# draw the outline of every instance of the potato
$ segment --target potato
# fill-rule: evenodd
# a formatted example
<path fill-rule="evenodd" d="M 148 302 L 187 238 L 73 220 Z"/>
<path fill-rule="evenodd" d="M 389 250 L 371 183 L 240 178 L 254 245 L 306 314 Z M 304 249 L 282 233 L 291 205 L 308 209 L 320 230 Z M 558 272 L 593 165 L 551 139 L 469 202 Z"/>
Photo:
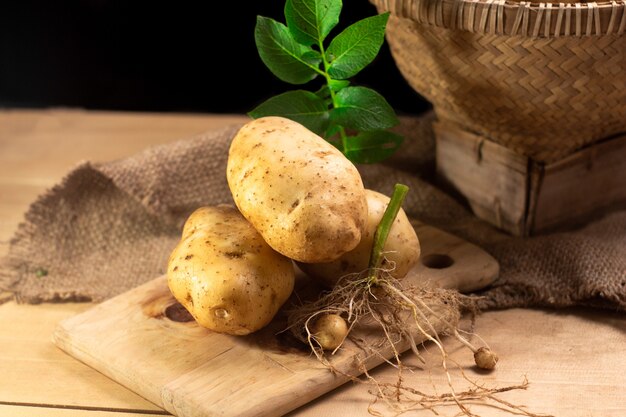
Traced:
<path fill-rule="evenodd" d="M 282 117 L 263 117 L 245 124 L 235 136 L 230 147 L 227 168 L 227 180 L 236 205 L 240 211 L 254 226 L 270 246 L 287 257 L 302 262 L 329 262 L 354 248 L 360 242 L 367 218 L 367 207 L 364 187 L 358 170 L 341 152 L 325 140 L 298 123 Z"/>
<path fill-rule="evenodd" d="M 323 350 L 333 350 L 339 347 L 347 336 L 349 331 L 347 323 L 340 315 L 334 314 L 323 314 L 314 322 L 311 328 L 312 335 Z"/>
<path fill-rule="evenodd" d="M 360 272 L 367 269 L 372 248 L 374 235 L 378 225 L 390 200 L 388 196 L 372 190 L 366 189 L 368 208 L 368 223 L 362 239 L 357 247 L 333 262 L 312 264 L 302 263 L 296 263 L 306 274 L 319 280 L 328 287 L 333 287 L 341 277 L 347 274 Z M 399 279 L 404 277 L 420 258 L 420 244 L 417 235 L 404 210 L 400 209 L 388 236 L 384 249 L 385 255 L 382 266 L 384 268 L 395 266 L 390 272 L 392 276 Z"/>
<path fill-rule="evenodd" d="M 181 240 L 171 254 L 168 263 L 168 285 L 173 295 L 192 315 L 200 325 L 217 332 L 238 335 L 245 335 L 260 329 L 268 324 L 291 294 L 295 279 L 295 270 L 292 260 L 274 251 L 233 205 L 220 205 L 200 208 L 191 214 L 184 226 Z"/>

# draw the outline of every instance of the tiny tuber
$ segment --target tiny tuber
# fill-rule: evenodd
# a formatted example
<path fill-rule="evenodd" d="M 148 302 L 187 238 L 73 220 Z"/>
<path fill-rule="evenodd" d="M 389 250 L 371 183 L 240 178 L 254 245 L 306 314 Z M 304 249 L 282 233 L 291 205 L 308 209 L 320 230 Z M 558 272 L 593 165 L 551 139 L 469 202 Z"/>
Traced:
<path fill-rule="evenodd" d="M 490 349 L 484 346 L 477 349 L 474 353 L 475 364 L 481 369 L 490 370 L 494 369 L 498 361 L 498 355 Z"/>
<path fill-rule="evenodd" d="M 340 346 L 348 334 L 348 327 L 346 322 L 339 314 L 321 314 L 319 318 L 317 318 L 311 327 L 312 337 L 320 346 L 323 350 L 335 350 Z"/>

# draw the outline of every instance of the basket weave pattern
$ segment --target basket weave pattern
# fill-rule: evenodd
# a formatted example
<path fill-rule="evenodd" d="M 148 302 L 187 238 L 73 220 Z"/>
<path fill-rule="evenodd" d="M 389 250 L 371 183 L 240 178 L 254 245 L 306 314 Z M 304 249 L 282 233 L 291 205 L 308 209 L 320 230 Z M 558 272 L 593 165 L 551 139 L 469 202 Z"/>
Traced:
<path fill-rule="evenodd" d="M 387 39 L 398 68 L 412 88 L 431 102 L 439 119 L 453 123 L 490 139 L 512 150 L 541 162 L 551 162 L 562 158 L 584 146 L 626 131 L 626 3 L 583 4 L 542 4 L 536 7 L 524 2 L 511 4 L 477 0 L 400 0 L 394 1 L 372 0 L 380 12 L 390 11 L 392 15 L 387 27 Z"/>

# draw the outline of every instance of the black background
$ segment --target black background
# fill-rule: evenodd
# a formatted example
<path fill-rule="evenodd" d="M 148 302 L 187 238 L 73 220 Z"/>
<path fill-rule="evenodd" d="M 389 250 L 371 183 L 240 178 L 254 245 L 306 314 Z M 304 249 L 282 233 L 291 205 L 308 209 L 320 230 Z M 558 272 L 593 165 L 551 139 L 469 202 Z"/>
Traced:
<path fill-rule="evenodd" d="M 0 106 L 7 108 L 77 107 L 86 109 L 135 111 L 244 113 L 272 95 L 296 88 L 313 89 L 315 85 L 292 86 L 275 78 L 263 64 L 257 54 L 253 34 L 257 14 L 284 22 L 283 0 L 232 1 L 222 0 L 160 2 L 96 0 L 50 1 L 2 1 L 0 8 Z M 353 79 L 354 84 L 371 87 L 381 93 L 400 114 L 419 114 L 431 106 L 412 90 L 398 71 L 385 42 L 376 60 Z M 366 0 L 344 0 L 339 26 L 330 34 L 330 38 L 349 24 L 376 13 L 376 9 Z"/>

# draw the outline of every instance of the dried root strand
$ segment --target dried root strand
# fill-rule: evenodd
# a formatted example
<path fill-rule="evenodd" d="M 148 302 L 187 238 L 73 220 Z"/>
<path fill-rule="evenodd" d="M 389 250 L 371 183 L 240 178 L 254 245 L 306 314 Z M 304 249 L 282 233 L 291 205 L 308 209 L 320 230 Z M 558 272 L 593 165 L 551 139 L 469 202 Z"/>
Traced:
<path fill-rule="evenodd" d="M 498 394 L 516 390 L 526 390 L 529 385 L 528 381 L 525 377 L 521 384 L 490 388 L 478 385 L 467 378 L 472 387 L 461 392 L 440 394 L 436 395 L 426 393 L 404 385 L 374 381 L 372 377 L 368 375 L 369 381 L 377 387 L 372 393 L 374 397 L 368 408 L 371 415 L 383 416 L 382 412 L 375 407 L 380 402 L 389 410 L 397 415 L 417 410 L 429 410 L 438 415 L 437 409 L 441 407 L 458 406 L 459 401 L 464 405 L 461 411 L 464 416 L 479 417 L 467 407 L 471 404 L 493 407 L 511 414 L 532 417 L 554 417 L 549 415 L 532 413 L 522 406 L 516 405 L 497 396 Z M 394 401 L 390 401 L 393 397 Z"/>
<path fill-rule="evenodd" d="M 467 405 L 471 403 L 492 404 L 512 413 L 535 417 L 539 416 L 496 397 L 498 393 L 519 389 L 526 389 L 528 382 L 502 388 L 488 388 L 478 385 L 465 375 L 460 366 L 456 364 L 464 378 L 472 384 L 470 389 L 456 393 L 448 366 L 450 359 L 441 339 L 443 335 L 453 336 L 473 352 L 478 366 L 485 369 L 493 369 L 498 357 L 486 346 L 475 348 L 458 330 L 458 322 L 461 310 L 472 309 L 472 299 L 452 290 L 422 287 L 405 287 L 385 269 L 376 270 L 374 281 L 371 269 L 343 277 L 332 290 L 324 293 L 316 300 L 299 305 L 287 311 L 288 329 L 297 338 L 308 345 L 319 361 L 331 370 L 353 381 L 369 384 L 373 387 L 375 399 L 370 407 L 370 413 L 377 415 L 374 407 L 376 403 L 382 402 L 395 413 L 400 414 L 410 410 L 427 409 L 435 412 L 436 407 L 454 405 L 466 416 L 476 416 Z M 446 375 L 449 392 L 444 394 L 428 394 L 406 385 L 402 375 L 406 368 L 397 345 L 403 340 L 407 342 L 412 352 L 424 363 L 424 359 L 417 346 L 427 340 L 436 346 L 441 358 L 441 365 Z M 374 354 L 397 370 L 397 380 L 393 383 L 376 381 L 361 362 L 362 378 L 344 373 L 333 366 L 330 358 L 349 336 L 354 343 L 365 351 Z M 317 331 L 315 325 L 318 319 L 329 315 L 340 316 L 347 322 L 348 335 L 329 352 L 316 337 Z M 379 329 L 383 337 L 373 342 L 351 338 L 351 333 L 357 325 L 365 324 Z M 392 352 L 385 357 L 381 352 Z"/>
<path fill-rule="evenodd" d="M 322 294 L 317 300 L 301 305 L 287 312 L 288 328 L 295 337 L 308 344 L 320 362 L 333 372 L 341 374 L 351 380 L 370 384 L 374 387 L 376 401 L 381 400 L 398 414 L 419 408 L 430 410 L 437 414 L 435 407 L 454 404 L 463 415 L 471 417 L 477 416 L 467 407 L 468 402 L 490 400 L 509 412 L 534 417 L 538 416 L 497 398 L 494 394 L 514 389 L 526 389 L 527 381 L 523 385 L 496 389 L 482 387 L 470 380 L 459 366 L 462 376 L 473 385 L 469 390 L 456 393 L 448 367 L 449 356 L 440 338 L 444 334 L 452 335 L 473 352 L 477 366 L 486 369 L 494 369 L 498 357 L 486 346 L 476 348 L 457 330 L 461 307 L 467 310 L 466 298 L 456 291 L 441 289 L 409 287 L 404 288 L 398 280 L 391 275 L 389 270 L 382 269 L 384 254 L 383 249 L 392 225 L 409 187 L 397 183 L 390 201 L 376 230 L 368 269 L 360 273 L 343 276 L 331 291 Z M 357 326 L 373 325 L 383 336 L 381 340 L 374 342 L 354 340 L 366 352 L 376 354 L 383 361 L 397 369 L 397 381 L 392 384 L 381 382 L 372 377 L 363 359 L 359 364 L 364 378 L 356 377 L 335 368 L 323 349 L 331 350 L 334 355 Z M 403 379 L 403 372 L 406 367 L 401 359 L 398 343 L 405 340 L 413 352 L 422 360 L 417 344 L 428 340 L 436 346 L 441 356 L 441 364 L 446 376 L 449 393 L 441 395 L 430 395 L 407 386 Z M 323 331 L 322 320 L 347 327 L 347 332 L 340 337 L 330 331 Z M 369 406 L 370 413 L 374 414 L 374 408 Z"/>

